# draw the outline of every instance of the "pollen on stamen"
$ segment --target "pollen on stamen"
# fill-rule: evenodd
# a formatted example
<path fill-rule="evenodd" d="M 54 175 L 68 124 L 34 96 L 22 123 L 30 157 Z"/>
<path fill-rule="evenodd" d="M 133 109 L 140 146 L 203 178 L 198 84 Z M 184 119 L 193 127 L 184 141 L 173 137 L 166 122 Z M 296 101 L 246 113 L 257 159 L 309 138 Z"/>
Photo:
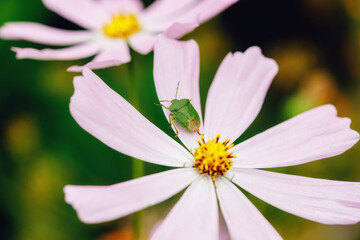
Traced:
<path fill-rule="evenodd" d="M 113 16 L 113 17 L 110 23 L 109 23 L 103 27 L 103 31 L 105 35 L 111 38 L 122 38 L 126 39 L 140 30 L 140 24 L 137 18 L 134 14 L 118 14 L 120 15 Z"/>
<path fill-rule="evenodd" d="M 194 162 L 193 167 L 198 169 L 201 174 L 208 174 L 214 179 L 219 176 L 223 176 L 226 172 L 232 168 L 233 162 L 231 159 L 236 157 L 228 150 L 234 146 L 234 144 L 229 144 L 231 140 L 229 139 L 225 139 L 224 142 L 220 142 L 220 133 L 216 137 L 206 142 L 203 135 L 201 135 L 201 140 L 197 140 L 199 147 L 195 149 L 194 156 L 195 164 Z"/>

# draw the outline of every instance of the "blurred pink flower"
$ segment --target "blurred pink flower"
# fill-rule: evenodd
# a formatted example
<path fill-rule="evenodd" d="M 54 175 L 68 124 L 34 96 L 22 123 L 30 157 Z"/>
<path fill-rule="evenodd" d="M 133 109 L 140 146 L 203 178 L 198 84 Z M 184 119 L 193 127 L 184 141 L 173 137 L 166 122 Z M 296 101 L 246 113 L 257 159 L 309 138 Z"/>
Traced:
<path fill-rule="evenodd" d="M 110 147 L 122 153 L 148 162 L 178 168 L 109 186 L 77 186 L 69 185 L 64 188 L 66 202 L 72 205 L 84 223 L 98 223 L 117 219 L 165 200 L 186 188 L 185 193 L 153 234 L 151 239 L 199 239 L 216 240 L 219 235 L 219 217 L 218 202 L 228 228 L 231 239 L 282 239 L 279 234 L 237 187 L 238 186 L 274 206 L 295 215 L 324 224 L 354 224 L 360 220 L 360 183 L 335 181 L 296 176 L 255 169 L 297 165 L 337 155 L 352 147 L 359 139 L 359 134 L 350 128 L 350 119 L 337 117 L 336 108 L 331 105 L 325 105 L 312 109 L 267 130 L 233 147 L 232 141 L 222 136 L 235 140 L 243 133 L 256 117 L 261 107 L 270 84 L 278 69 L 277 65 L 274 61 L 263 56 L 259 48 L 251 47 L 243 53 L 237 52 L 226 56 L 218 70 L 207 97 L 205 119 L 200 132 L 204 134 L 202 139 L 197 133 L 188 132 L 179 127 L 179 136 L 186 149 L 150 122 L 125 100 L 110 88 L 88 68 L 83 71 L 83 76 L 74 78 L 75 91 L 70 104 L 71 114 L 80 126 Z M 199 57 L 198 46 L 194 41 L 180 42 L 160 36 L 155 44 L 154 57 L 154 76 L 156 88 L 159 99 L 174 99 L 178 80 L 180 82 L 178 98 L 189 98 L 201 117 L 199 89 Z M 168 112 L 164 108 L 166 117 Z"/>
<path fill-rule="evenodd" d="M 118 65 L 129 62 L 131 58 L 128 45 L 136 51 L 142 54 L 147 54 L 153 49 L 153 45 L 157 35 L 163 33 L 170 38 L 179 38 L 194 29 L 200 24 L 215 16 L 239 0 L 184 0 L 180 1 L 166 0 L 158 0 L 144 10 L 141 0 L 43 0 L 46 7 L 87 30 L 75 31 L 58 29 L 37 23 L 27 22 L 14 22 L 6 23 L 0 30 L 0 38 L 14 40 L 27 40 L 38 43 L 58 46 L 75 45 L 60 49 L 45 49 L 41 50 L 30 48 L 13 48 L 18 59 L 28 58 L 42 60 L 69 60 L 85 58 L 96 55 L 94 59 L 85 65 L 87 68 L 98 69 Z M 83 66 L 71 66 L 68 71 L 82 71 Z"/>

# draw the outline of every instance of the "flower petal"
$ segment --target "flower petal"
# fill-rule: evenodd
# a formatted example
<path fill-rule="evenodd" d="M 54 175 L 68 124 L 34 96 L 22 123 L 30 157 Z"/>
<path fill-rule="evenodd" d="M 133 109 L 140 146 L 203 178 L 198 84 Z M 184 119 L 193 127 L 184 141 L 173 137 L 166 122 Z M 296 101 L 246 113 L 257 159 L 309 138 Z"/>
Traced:
<path fill-rule="evenodd" d="M 113 220 L 125 216 L 134 212 L 161 202 L 176 194 L 190 184 L 199 174 L 192 168 L 181 168 L 147 176 L 121 183 L 108 186 L 78 186 L 68 185 L 64 188 L 65 196 L 65 201 L 73 206 L 81 220 L 86 223 L 99 223 Z"/>
<path fill-rule="evenodd" d="M 182 167 L 184 164 L 193 162 L 192 155 L 184 148 L 174 140 L 160 130 L 143 116 L 123 98 L 111 89 L 97 76 L 90 70 L 85 68 L 83 73 L 84 77 L 78 77 L 74 79 L 75 92 L 71 99 L 70 110 L 72 115 L 79 125 L 91 134 L 110 147 L 122 153 L 149 162 L 169 166 Z"/>
<path fill-rule="evenodd" d="M 230 6 L 239 1 L 237 0 L 203 0 L 195 5 L 191 8 L 183 13 L 179 18 L 174 19 L 174 23 L 175 22 L 183 23 L 194 22 L 194 19 L 198 19 L 197 24 L 203 23 L 207 21 L 226 9 Z M 185 34 L 188 32 L 184 31 L 180 34 L 177 36 L 180 37 Z M 193 29 L 189 28 L 189 32 L 193 30 L 194 28 Z"/>
<path fill-rule="evenodd" d="M 233 54 L 229 53 L 222 62 L 217 72 L 208 94 L 206 105 L 204 129 L 206 137 L 215 136 L 220 133 L 223 138 L 229 138 L 235 141 L 248 127 L 256 117 L 260 110 L 269 87 L 273 78 L 278 70 L 277 64 L 271 59 L 264 57 L 258 47 L 251 47 L 243 53 L 237 52 Z"/>
<path fill-rule="evenodd" d="M 148 7 L 142 12 L 142 14 L 146 20 L 161 18 L 169 19 L 167 18 L 173 18 L 177 16 L 182 12 L 183 12 L 191 7 L 196 4 L 200 0 L 186 0 L 178 1 L 175 5 L 173 0 L 156 0 Z"/>
<path fill-rule="evenodd" d="M 272 226 L 256 208 L 236 186 L 225 178 L 221 177 L 216 179 L 215 185 L 220 207 L 223 215 L 227 224 L 231 239 L 252 239 L 257 240 L 269 239 L 273 240 L 282 238 Z"/>
<path fill-rule="evenodd" d="M 61 16 L 87 29 L 96 29 L 102 27 L 102 25 L 108 21 L 111 17 L 105 9 L 101 7 L 101 5 L 95 1 L 91 0 L 60 0 L 62 1 L 56 0 L 42 0 L 46 7 L 55 12 Z"/>
<path fill-rule="evenodd" d="M 139 11 L 143 10 L 143 5 L 141 1 L 139 0 L 120 0 L 122 1 L 116 0 L 99 0 L 99 2 L 102 6 L 105 9 L 112 15 L 116 15 L 122 13 L 131 13 L 135 14 L 141 12 Z"/>
<path fill-rule="evenodd" d="M 154 54 L 154 77 L 156 90 L 159 100 L 170 100 L 175 99 L 178 82 L 179 86 L 177 95 L 177 99 L 181 99 L 185 98 L 190 99 L 192 104 L 199 115 L 201 120 L 201 111 L 199 91 L 199 51 L 198 46 L 194 40 L 183 42 L 168 39 L 161 35 L 155 43 Z M 199 137 L 198 133 L 189 132 L 176 124 L 176 126 L 179 132 L 179 137 L 188 148 L 192 149 L 197 145 L 196 141 Z M 168 109 L 163 108 L 166 118 L 168 119 L 170 113 Z M 165 102 L 164 105 L 169 107 L 170 103 Z M 202 132 L 202 123 L 199 131 Z"/>
<path fill-rule="evenodd" d="M 226 223 L 222 214 L 220 214 L 219 219 L 219 240 L 231 240 L 230 234 L 228 230 L 228 226 L 227 228 Z"/>
<path fill-rule="evenodd" d="M 147 54 L 153 50 L 154 45 L 157 35 L 153 33 L 150 33 L 143 31 L 140 32 L 131 36 L 128 40 L 131 47 L 131 48 L 140 53 L 145 55 L 146 54 Z"/>
<path fill-rule="evenodd" d="M 165 30 L 175 23 L 190 23 L 197 19 L 196 23 L 202 23 L 206 21 L 215 16 L 239 0 L 206 0 L 198 1 L 188 0 L 186 1 L 181 1 L 182 3 L 178 5 L 174 6 L 171 1 L 159 1 L 160 4 L 156 4 L 158 1 L 148 8 L 142 13 L 142 20 L 145 29 L 150 31 L 161 32 Z M 190 28 L 187 30 L 191 31 L 194 30 Z M 182 35 L 183 35 L 187 32 L 183 32 Z"/>
<path fill-rule="evenodd" d="M 194 20 L 182 23 L 176 22 L 169 27 L 164 33 L 164 34 L 166 37 L 176 39 L 181 37 L 187 33 L 192 31 L 199 26 L 199 22 L 198 19 L 194 19 Z"/>
<path fill-rule="evenodd" d="M 336 181 L 304 177 L 270 172 L 261 170 L 251 169 L 234 169 L 229 172 L 229 177 L 231 174 L 232 181 L 252 194 L 272 205 L 289 213 L 317 222 L 325 224 L 354 224 L 360 221 L 360 183 Z"/>
<path fill-rule="evenodd" d="M 74 46 L 58 49 L 48 49 L 48 48 L 40 50 L 31 48 L 21 48 L 13 47 L 12 50 L 16 52 L 16 57 L 19 59 L 25 59 L 50 60 L 72 60 L 84 58 L 91 56 L 95 54 L 99 51 L 101 47 L 100 43 L 96 42 L 86 42 Z"/>
<path fill-rule="evenodd" d="M 169 239 L 176 240 L 197 240 L 201 239 L 212 240 L 218 240 L 218 235 L 219 221 L 216 195 L 213 183 L 211 179 L 208 175 L 201 175 L 192 183 L 178 202 L 173 208 L 165 219 L 154 233 L 150 239 L 155 240 Z"/>
<path fill-rule="evenodd" d="M 90 40 L 93 36 L 93 33 L 86 31 L 76 31 L 64 30 L 51 27 L 37 23 L 27 22 L 11 22 L 6 24 L 0 28 L 0 38 L 11 40 L 26 40 L 34 42 L 43 44 L 56 45 L 69 45 L 76 44 Z"/>
<path fill-rule="evenodd" d="M 337 112 L 335 107 L 331 105 L 324 105 L 298 115 L 259 134 L 239 144 L 232 149 L 234 153 L 237 157 L 234 163 L 234 167 L 247 168 L 269 168 L 296 165 L 334 156 L 342 153 L 353 146 L 359 139 L 359 134 L 355 131 L 350 129 L 350 119 L 346 118 L 340 118 L 336 116 Z"/>
<path fill-rule="evenodd" d="M 92 61 L 88 63 L 84 66 L 73 66 L 69 68 L 68 67 L 68 71 L 76 72 L 80 72 L 83 71 L 84 67 L 86 67 L 92 69 L 98 69 L 105 68 L 113 66 L 117 66 L 128 62 L 131 60 L 131 55 L 130 57 L 129 49 L 125 41 L 117 41 L 116 44 L 112 44 L 107 46 L 105 49 L 100 51 Z"/>

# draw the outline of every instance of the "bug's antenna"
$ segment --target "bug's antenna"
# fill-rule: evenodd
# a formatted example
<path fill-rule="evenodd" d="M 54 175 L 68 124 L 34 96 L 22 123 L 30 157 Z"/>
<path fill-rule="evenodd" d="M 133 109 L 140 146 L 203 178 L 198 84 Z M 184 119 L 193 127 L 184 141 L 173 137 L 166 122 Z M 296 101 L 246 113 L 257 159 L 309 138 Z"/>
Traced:
<path fill-rule="evenodd" d="M 177 99 L 177 95 L 179 87 L 180 80 L 179 82 L 178 80 L 176 92 L 175 99 Z"/>

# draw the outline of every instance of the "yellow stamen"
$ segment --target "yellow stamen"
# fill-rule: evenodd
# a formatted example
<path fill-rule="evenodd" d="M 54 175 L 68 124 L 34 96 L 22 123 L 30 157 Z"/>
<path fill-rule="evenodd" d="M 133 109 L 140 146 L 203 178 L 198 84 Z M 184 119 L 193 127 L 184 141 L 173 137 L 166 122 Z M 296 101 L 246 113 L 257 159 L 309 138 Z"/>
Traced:
<path fill-rule="evenodd" d="M 207 142 L 205 142 L 203 134 L 201 136 L 201 140 L 198 140 L 199 147 L 195 149 L 194 158 L 195 158 L 195 162 L 192 167 L 196 167 L 201 174 L 206 173 L 210 175 L 214 180 L 218 176 L 222 176 L 232 167 L 233 163 L 231 159 L 237 157 L 228 151 L 230 148 L 234 146 L 234 144 L 227 145 L 232 140 L 228 139 L 225 139 L 224 142 L 219 142 L 220 134 L 218 134 L 217 137 Z"/>
<path fill-rule="evenodd" d="M 113 16 L 112 21 L 108 24 L 104 26 L 103 31 L 105 35 L 111 38 L 127 38 L 140 30 L 140 25 L 138 21 L 138 20 L 134 14 L 120 14 L 116 16 Z"/>

